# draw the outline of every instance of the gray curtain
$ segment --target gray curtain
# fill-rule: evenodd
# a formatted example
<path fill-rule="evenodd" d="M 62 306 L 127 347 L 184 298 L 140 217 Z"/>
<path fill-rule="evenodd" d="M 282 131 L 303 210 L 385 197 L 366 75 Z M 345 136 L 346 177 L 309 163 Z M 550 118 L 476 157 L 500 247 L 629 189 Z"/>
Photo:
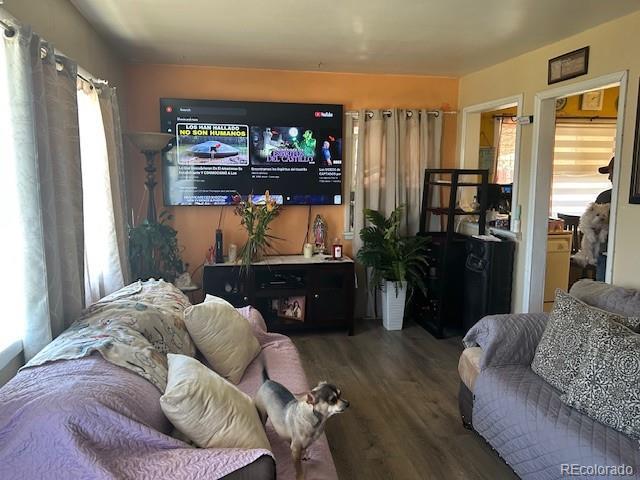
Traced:
<path fill-rule="evenodd" d="M 436 115 L 428 114 L 426 110 L 403 110 L 397 109 L 391 111 L 391 115 L 385 115 L 382 110 L 374 110 L 367 116 L 365 111 L 361 110 L 358 115 L 358 140 L 355 173 L 355 186 L 354 251 L 357 252 L 361 245 L 358 233 L 365 223 L 363 210 L 366 208 L 377 210 L 387 216 L 399 205 L 406 205 L 404 222 L 402 228 L 404 234 L 414 235 L 418 230 L 423 188 L 424 172 L 425 168 L 439 168 L 441 164 L 442 111 Z M 437 220 L 430 226 L 430 230 L 440 230 Z M 438 204 L 434 196 L 434 205 Z"/>
<path fill-rule="evenodd" d="M 24 324 L 23 346 L 27 361 L 76 319 L 83 306 L 83 227 L 82 190 L 76 92 L 76 64 L 65 58 L 56 58 L 53 47 L 25 27 L 17 27 L 13 37 L 3 36 L 8 72 L 6 79 L 9 97 L 9 111 L 2 113 L 11 119 L 10 143 L 14 149 L 13 154 L 4 156 L 3 162 L 12 162 L 10 168 L 16 175 L 15 199 L 20 213 L 17 217 L 15 255 L 21 256 L 25 266 L 23 274 L 19 274 Z"/>
<path fill-rule="evenodd" d="M 415 235 L 419 228 L 419 220 L 423 189 L 424 174 L 425 168 L 437 168 L 441 167 L 442 113 L 430 114 L 425 110 L 411 110 L 393 109 L 386 115 L 383 110 L 374 110 L 368 113 L 364 110 L 358 111 L 358 134 L 355 167 L 354 235 L 353 248 L 355 255 L 362 244 L 358 233 L 365 226 L 364 209 L 378 210 L 387 217 L 398 205 L 406 205 L 401 231 L 402 234 Z M 357 315 L 373 316 L 375 309 L 375 300 L 366 286 L 368 282 L 364 271 L 359 268 L 358 281 L 358 291 L 356 309 Z M 440 231 L 440 224 L 437 218 L 431 218 L 430 231 Z M 432 205 L 439 205 L 439 199 L 435 191 Z"/>

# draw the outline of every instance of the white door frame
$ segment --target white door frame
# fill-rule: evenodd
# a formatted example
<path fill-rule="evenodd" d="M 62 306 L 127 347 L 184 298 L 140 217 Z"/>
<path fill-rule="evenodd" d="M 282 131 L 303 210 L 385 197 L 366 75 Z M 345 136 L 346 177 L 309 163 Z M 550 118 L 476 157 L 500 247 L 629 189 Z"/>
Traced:
<path fill-rule="evenodd" d="M 628 71 L 622 71 L 575 83 L 539 92 L 535 95 L 529 202 L 529 210 L 527 214 L 524 287 L 522 303 L 525 312 L 538 312 L 543 310 L 547 236 L 550 198 L 552 185 L 552 167 L 555 136 L 555 102 L 557 98 L 580 94 L 587 91 L 619 85 L 618 111 L 616 125 L 616 136 L 615 167 L 612 182 L 612 190 L 606 274 L 605 281 L 610 283 L 613 277 L 614 251 L 620 178 L 620 156 L 623 149 L 624 112 L 626 101 Z"/>
<path fill-rule="evenodd" d="M 473 166 L 468 165 L 465 154 L 468 133 L 467 128 L 469 121 L 469 115 L 506 108 L 515 104 L 516 106 L 516 115 L 521 117 L 524 99 L 524 94 L 520 94 L 466 107 L 462 109 L 462 117 L 460 147 L 460 168 L 478 168 L 477 165 Z M 511 218 L 513 219 L 519 205 L 518 200 L 519 187 L 518 189 L 520 166 L 520 155 L 521 125 L 517 124 L 516 129 L 514 167 L 514 181 L 512 191 L 512 203 Z M 511 229 L 515 237 L 514 223 L 512 220 L 511 225 Z"/>

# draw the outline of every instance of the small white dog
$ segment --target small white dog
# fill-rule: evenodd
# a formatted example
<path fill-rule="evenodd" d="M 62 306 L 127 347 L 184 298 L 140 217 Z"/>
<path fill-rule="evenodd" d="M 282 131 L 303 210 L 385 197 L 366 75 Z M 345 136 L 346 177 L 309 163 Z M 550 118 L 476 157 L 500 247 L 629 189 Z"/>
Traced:
<path fill-rule="evenodd" d="M 572 257 L 574 262 L 584 267 L 588 265 L 596 265 L 603 246 L 606 242 L 608 237 L 610 204 L 603 204 L 591 203 L 580 218 L 579 227 L 582 234 L 582 238 L 579 251 Z"/>

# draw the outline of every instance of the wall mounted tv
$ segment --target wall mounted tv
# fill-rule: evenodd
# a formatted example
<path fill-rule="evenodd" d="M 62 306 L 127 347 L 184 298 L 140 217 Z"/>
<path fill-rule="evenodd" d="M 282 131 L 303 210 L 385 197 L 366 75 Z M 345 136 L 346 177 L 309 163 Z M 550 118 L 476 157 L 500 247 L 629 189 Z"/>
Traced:
<path fill-rule="evenodd" d="M 226 205 L 232 203 L 232 197 L 236 192 L 243 196 L 253 195 L 259 198 L 267 189 L 281 204 L 322 205 L 342 205 L 342 157 L 343 107 L 338 105 L 196 100 L 161 98 L 160 103 L 161 131 L 174 135 L 162 158 L 165 205 Z"/>

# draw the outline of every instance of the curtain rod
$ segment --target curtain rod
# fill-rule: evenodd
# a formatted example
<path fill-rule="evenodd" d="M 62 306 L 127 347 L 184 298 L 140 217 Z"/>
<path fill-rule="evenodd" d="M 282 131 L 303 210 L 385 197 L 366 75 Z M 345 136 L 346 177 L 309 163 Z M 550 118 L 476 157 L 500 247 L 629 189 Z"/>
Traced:
<path fill-rule="evenodd" d="M 359 114 L 358 111 L 348 111 L 344 114 L 358 119 Z M 429 115 L 439 116 L 440 111 L 431 110 L 433 111 L 427 111 L 426 114 Z M 366 109 L 365 113 L 368 118 L 372 118 L 375 112 Z M 383 116 L 391 116 L 392 112 L 391 110 L 383 110 Z M 457 111 L 443 111 L 442 114 L 449 114 L 454 115 L 458 113 Z M 413 114 L 411 109 L 407 109 L 407 116 L 411 116 Z M 420 113 L 420 110 L 417 111 Z"/>
<path fill-rule="evenodd" d="M 590 121 L 599 120 L 617 120 L 617 117 L 605 116 L 556 116 L 556 120 L 564 120 L 562 119 L 571 120 L 586 120 Z"/>
<path fill-rule="evenodd" d="M 100 79 L 96 77 L 86 70 L 79 65 L 77 67 L 77 76 L 81 79 L 93 85 L 99 86 L 104 85 L 108 86 L 108 81 Z M 0 19 L 0 25 L 4 30 L 4 34 L 8 37 L 13 37 L 16 33 L 15 27 L 11 25 L 4 20 Z M 54 54 L 66 57 L 64 54 L 56 49 L 54 49 Z M 43 46 L 41 53 L 44 58 L 47 54 L 47 50 Z M 61 62 L 56 62 L 57 65 L 62 66 Z M 2 1 L 0 0 L 0 6 L 2 6 Z"/>
<path fill-rule="evenodd" d="M 15 34 L 15 28 L 4 21 L 0 19 L 0 26 L 6 31 L 4 32 L 7 37 L 13 37 Z"/>

